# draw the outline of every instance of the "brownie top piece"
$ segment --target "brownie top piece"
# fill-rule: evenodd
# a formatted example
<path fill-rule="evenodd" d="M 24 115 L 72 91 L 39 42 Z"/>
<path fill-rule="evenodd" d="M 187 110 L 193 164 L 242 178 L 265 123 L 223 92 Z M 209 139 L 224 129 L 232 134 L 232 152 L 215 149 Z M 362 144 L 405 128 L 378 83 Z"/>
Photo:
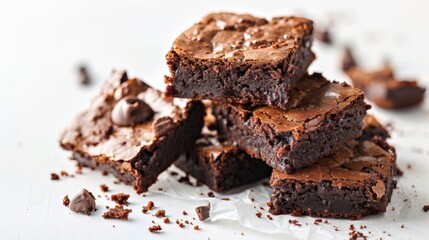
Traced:
<path fill-rule="evenodd" d="M 278 133 L 283 133 L 293 131 L 297 132 L 306 130 L 310 131 L 318 126 L 324 119 L 329 117 L 330 113 L 333 113 L 341 111 L 358 98 L 363 98 L 363 92 L 344 83 L 332 82 L 327 81 L 321 74 L 316 73 L 314 74 L 305 76 L 295 88 L 291 94 L 293 101 L 290 102 L 291 106 L 291 110 L 283 110 L 278 108 L 265 106 L 250 109 L 240 106 L 244 111 L 254 115 L 253 116 L 260 122 L 269 126 Z"/>
<path fill-rule="evenodd" d="M 353 140 L 348 144 L 344 146 L 334 154 L 321 160 L 316 164 L 294 173 L 288 174 L 275 170 L 273 172 L 270 183 L 273 187 L 280 181 L 291 179 L 301 181 L 311 182 L 330 181 L 334 186 L 341 187 L 359 187 L 364 185 L 366 180 L 373 178 L 378 179 L 376 184 L 372 190 L 380 198 L 385 195 L 386 188 L 384 185 L 384 179 L 388 177 L 395 162 L 396 154 L 390 149 L 385 149 L 371 141 L 357 141 Z"/>
<path fill-rule="evenodd" d="M 245 14 L 221 13 L 214 13 L 208 15 L 199 22 L 181 34 L 173 43 L 173 49 L 180 54 L 190 55 L 198 59 L 209 59 L 224 58 L 230 61 L 240 61 L 255 60 L 273 63 L 287 58 L 295 49 L 304 36 L 311 35 L 313 30 L 313 22 L 307 19 L 296 17 L 277 17 L 269 21 L 263 18 L 260 18 Z M 311 37 L 307 44 L 311 46 Z"/>
<path fill-rule="evenodd" d="M 157 90 L 153 89 L 143 82 L 134 78 L 129 80 L 125 71 L 114 71 L 111 76 L 102 87 L 100 92 L 92 101 L 88 110 L 81 113 L 74 120 L 65 130 L 60 137 L 60 145 L 67 150 L 76 151 L 87 156 L 95 157 L 100 160 L 107 161 L 129 161 L 136 157 L 144 146 L 148 146 L 162 136 L 179 120 L 183 117 L 184 111 L 181 107 L 176 106 L 171 99 L 164 99 L 162 93 Z"/>

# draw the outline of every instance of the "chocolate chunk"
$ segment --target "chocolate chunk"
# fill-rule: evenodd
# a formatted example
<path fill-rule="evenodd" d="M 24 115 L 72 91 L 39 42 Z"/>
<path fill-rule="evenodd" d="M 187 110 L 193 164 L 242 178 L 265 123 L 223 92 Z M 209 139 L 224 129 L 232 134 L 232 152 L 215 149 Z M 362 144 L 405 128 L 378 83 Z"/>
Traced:
<path fill-rule="evenodd" d="M 87 85 L 91 84 L 91 79 L 89 75 L 87 67 L 85 65 L 81 65 L 78 67 L 79 75 L 79 83 L 83 85 Z"/>
<path fill-rule="evenodd" d="M 121 205 L 116 205 L 115 208 L 109 208 L 109 210 L 102 215 L 103 218 L 108 219 L 113 219 L 128 220 L 128 215 L 133 211 L 130 209 L 123 208 L 123 206 Z"/>
<path fill-rule="evenodd" d="M 137 97 L 133 97 L 129 96 L 122 99 L 116 104 L 112 111 L 111 118 L 113 123 L 119 126 L 132 126 L 146 121 L 153 117 L 154 112 L 150 106 L 145 102 Z"/>
<path fill-rule="evenodd" d="M 343 51 L 342 64 L 342 70 L 345 71 L 345 72 L 354 67 L 357 65 L 355 60 L 353 56 L 351 48 L 347 47 L 345 47 Z"/>
<path fill-rule="evenodd" d="M 173 119 L 170 117 L 164 117 L 157 119 L 155 123 L 154 122 L 155 136 L 158 138 L 164 136 L 171 130 L 175 128 L 175 124 Z"/>
<path fill-rule="evenodd" d="M 88 215 L 90 215 L 92 211 L 94 211 L 96 206 L 95 199 L 95 198 L 92 193 L 85 189 L 82 189 L 82 191 L 75 195 L 71 201 L 70 206 L 70 210 L 77 213 L 82 213 Z"/>
<path fill-rule="evenodd" d="M 317 28 L 314 32 L 314 35 L 313 35 L 315 39 L 326 44 L 332 44 L 332 40 L 330 32 L 328 28 L 327 28 L 323 30 L 317 30 Z"/>
<path fill-rule="evenodd" d="M 206 205 L 208 206 L 199 206 L 195 208 L 195 210 L 200 221 L 203 221 L 209 218 L 210 216 L 210 204 Z"/>

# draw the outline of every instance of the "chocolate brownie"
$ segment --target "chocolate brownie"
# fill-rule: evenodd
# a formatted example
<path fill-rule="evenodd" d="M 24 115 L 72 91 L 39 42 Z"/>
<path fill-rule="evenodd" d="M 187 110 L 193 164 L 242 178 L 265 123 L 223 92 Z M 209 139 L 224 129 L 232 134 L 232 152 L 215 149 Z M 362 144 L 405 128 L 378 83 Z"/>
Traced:
<path fill-rule="evenodd" d="M 166 77 L 167 89 L 166 94 L 170 96 L 198 99 L 207 99 L 232 102 L 233 103 L 276 106 L 285 108 L 289 98 L 289 92 L 293 85 L 305 74 L 308 67 L 314 59 L 314 55 L 311 50 L 312 41 L 313 23 L 307 19 L 296 17 L 277 17 L 269 21 L 265 19 L 244 14 L 222 13 L 215 13 L 207 16 L 202 20 L 184 32 L 175 40 L 171 49 L 165 56 L 172 76 Z"/>
<path fill-rule="evenodd" d="M 425 89 L 418 85 L 417 81 L 411 81 L 401 80 L 395 77 L 393 70 L 390 66 L 386 66 L 378 71 L 368 72 L 358 67 L 354 67 L 348 70 L 347 73 L 351 79 L 354 86 L 363 90 L 366 97 L 380 107 L 392 109 L 397 108 L 403 108 L 416 105 L 422 102 L 424 97 Z"/>
<path fill-rule="evenodd" d="M 194 177 L 200 182 L 205 184 L 214 191 L 219 192 L 223 192 L 239 186 L 245 185 L 270 176 L 272 169 L 259 159 L 254 159 L 234 145 L 226 141 L 220 142 L 217 136 L 213 135 L 203 135 L 197 142 L 197 146 L 193 149 L 182 155 L 175 163 L 176 166 L 188 174 Z"/>
<path fill-rule="evenodd" d="M 233 104 L 214 104 L 213 109 L 221 133 L 231 140 L 236 142 L 239 147 L 252 157 L 264 160 L 269 166 L 283 172 L 292 172 L 297 169 L 301 169 L 314 163 L 319 159 L 332 153 L 343 144 L 361 135 L 362 129 L 362 121 L 369 107 L 364 101 L 364 96 L 361 90 L 352 87 L 344 83 L 329 82 L 320 74 L 312 74 L 304 77 L 293 90 L 291 96 L 294 101 L 289 102 L 291 109 L 287 110 L 265 106 L 255 107 Z"/>
<path fill-rule="evenodd" d="M 273 171 L 270 184 L 273 189 L 270 205 L 270 212 L 274 214 L 311 215 L 311 216 L 359 219 L 367 215 L 386 211 L 386 207 L 391 198 L 392 190 L 395 184 L 394 178 L 396 155 L 394 149 L 378 137 L 379 141 L 354 140 L 345 145 L 334 154 L 321 160 L 316 164 L 300 171 L 290 174 L 283 173 L 277 170 Z"/>
<path fill-rule="evenodd" d="M 156 180 L 158 175 L 171 165 L 185 150 L 191 148 L 200 135 L 203 124 L 204 106 L 200 101 L 191 101 L 177 105 L 174 99 L 164 99 L 163 94 L 157 90 L 153 89 L 143 82 L 134 78 L 129 79 L 124 71 L 114 71 L 111 76 L 102 87 L 100 92 L 92 101 L 89 109 L 78 115 L 62 134 L 60 138 L 60 145 L 65 149 L 73 152 L 73 158 L 81 164 L 88 167 L 95 168 L 111 173 L 124 183 L 132 185 L 138 193 L 146 191 Z"/>

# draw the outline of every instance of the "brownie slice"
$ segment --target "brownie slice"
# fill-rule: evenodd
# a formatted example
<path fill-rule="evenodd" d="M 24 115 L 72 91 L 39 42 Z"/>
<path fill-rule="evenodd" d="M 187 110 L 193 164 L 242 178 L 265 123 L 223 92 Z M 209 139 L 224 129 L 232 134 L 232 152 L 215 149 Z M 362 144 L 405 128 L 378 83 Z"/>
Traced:
<path fill-rule="evenodd" d="M 313 26 L 312 20 L 296 17 L 277 17 L 269 21 L 265 19 L 244 14 L 222 13 L 215 13 L 207 16 L 202 20 L 184 32 L 175 40 L 171 49 L 165 56 L 172 76 L 166 78 L 167 88 L 166 95 L 185 98 L 225 101 L 233 103 L 276 106 L 284 109 L 289 98 L 289 92 L 294 84 L 305 74 L 308 67 L 314 59 L 314 55 L 311 51 Z"/>
<path fill-rule="evenodd" d="M 92 101 L 89 108 L 77 116 L 71 124 L 65 129 L 60 138 L 60 144 L 64 149 L 72 151 L 74 160 L 85 166 L 102 170 L 111 173 L 124 183 L 132 185 L 138 193 L 146 191 L 156 180 L 158 175 L 167 168 L 186 150 L 192 147 L 199 136 L 203 125 L 204 105 L 198 101 L 191 101 L 176 105 L 173 99 L 164 99 L 163 94 L 157 90 L 153 89 L 143 82 L 134 78 L 129 79 L 124 71 L 114 71 L 110 77 L 105 83 L 98 94 Z"/>
<path fill-rule="evenodd" d="M 411 81 L 401 80 L 395 77 L 393 70 L 390 66 L 386 66 L 378 71 L 368 72 L 358 67 L 354 67 L 348 70 L 347 73 L 351 79 L 354 86 L 363 90 L 366 97 L 380 107 L 390 109 L 410 107 L 418 104 L 422 102 L 424 97 L 425 89 L 426 88 L 420 87 L 416 81 Z"/>
<path fill-rule="evenodd" d="M 312 216 L 357 219 L 367 215 L 386 211 L 386 207 L 390 200 L 393 188 L 395 184 L 394 178 L 396 156 L 394 148 L 389 145 L 379 136 L 376 141 L 360 140 L 354 140 L 345 145 L 334 154 L 321 160 L 316 164 L 298 172 L 287 174 L 274 169 L 271 179 L 270 184 L 273 189 L 270 205 L 270 213 L 277 214 L 308 215 Z M 369 135 L 372 133 L 364 133 Z"/>
<path fill-rule="evenodd" d="M 369 107 L 364 101 L 364 96 L 361 90 L 351 87 L 344 83 L 330 82 L 323 78 L 321 74 L 306 75 L 293 90 L 291 96 L 294 101 L 289 102 L 291 110 L 284 110 L 277 108 L 265 106 L 259 107 L 248 107 L 243 105 L 225 104 L 214 104 L 213 109 L 221 134 L 236 142 L 239 147 L 252 157 L 264 160 L 269 166 L 283 172 L 292 172 L 297 169 L 301 169 L 314 163 L 319 159 L 332 153 L 340 146 L 362 134 L 362 121 Z"/>
<path fill-rule="evenodd" d="M 263 161 L 251 157 L 243 151 L 231 143 L 226 141 L 220 142 L 217 136 L 206 134 L 201 137 L 197 142 L 197 146 L 180 157 L 175 163 L 177 167 L 195 178 L 200 182 L 205 184 L 214 191 L 218 192 L 222 192 L 257 181 L 270 176 L 272 169 L 266 165 Z"/>

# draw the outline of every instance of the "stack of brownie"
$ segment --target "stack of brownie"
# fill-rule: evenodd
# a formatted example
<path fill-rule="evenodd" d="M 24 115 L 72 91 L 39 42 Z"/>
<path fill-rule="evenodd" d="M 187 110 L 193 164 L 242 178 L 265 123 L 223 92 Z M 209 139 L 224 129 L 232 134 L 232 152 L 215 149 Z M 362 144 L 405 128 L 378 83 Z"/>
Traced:
<path fill-rule="evenodd" d="M 61 136 L 60 143 L 62 147 L 73 152 L 73 158 L 82 165 L 112 173 L 120 180 L 135 187 L 138 193 L 146 191 L 156 180 L 158 175 L 174 163 L 178 167 L 215 191 L 222 192 L 271 176 L 270 184 L 273 189 L 270 211 L 274 214 L 308 215 L 357 219 L 365 215 L 385 211 L 393 188 L 393 173 L 395 169 L 395 151 L 384 141 L 389 135 L 374 118 L 365 115 L 369 106 L 365 103 L 362 91 L 346 84 L 328 81 L 319 73 L 308 74 L 307 69 L 315 57 L 311 50 L 313 29 L 313 23 L 309 20 L 297 17 L 280 17 L 268 20 L 251 16 L 228 13 L 215 13 L 207 16 L 178 37 L 166 57 L 171 73 L 166 79 L 167 87 L 165 94 L 155 90 L 140 80 L 128 77 L 124 71 L 115 71 L 92 102 L 88 110 L 78 115 Z"/>

